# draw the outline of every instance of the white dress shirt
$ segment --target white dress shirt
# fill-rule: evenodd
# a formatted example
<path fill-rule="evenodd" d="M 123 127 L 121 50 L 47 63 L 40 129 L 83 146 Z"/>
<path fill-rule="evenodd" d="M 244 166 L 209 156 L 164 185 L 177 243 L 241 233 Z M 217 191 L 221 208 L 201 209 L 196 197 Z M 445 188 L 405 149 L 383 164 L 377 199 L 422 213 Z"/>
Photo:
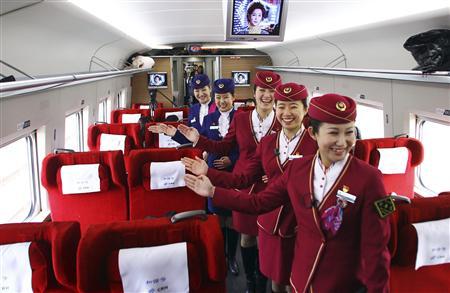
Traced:
<path fill-rule="evenodd" d="M 199 118 L 199 122 L 201 126 L 202 124 L 205 116 L 208 115 L 209 109 L 209 101 L 208 103 L 202 104 L 200 104 Z"/>
<path fill-rule="evenodd" d="M 219 127 L 219 132 L 222 137 L 225 137 L 228 132 L 228 131 L 230 124 L 230 113 L 232 110 L 232 109 L 226 112 L 222 112 L 220 111 L 221 114 L 218 121 Z"/>
<path fill-rule="evenodd" d="M 325 170 L 325 168 L 322 163 L 319 156 L 317 156 L 314 165 L 314 177 L 313 181 L 314 191 L 314 197 L 320 204 L 324 197 L 331 188 L 337 179 L 343 169 L 344 166 L 348 159 L 349 156 L 348 153 L 344 159 L 333 163 L 329 168 Z"/>
<path fill-rule="evenodd" d="M 302 128 L 300 128 L 297 133 L 296 133 L 292 139 L 287 139 L 289 138 L 285 135 L 284 130 L 282 130 L 279 136 L 279 159 L 282 165 L 283 164 L 284 164 L 287 159 L 288 159 L 290 154 L 292 154 L 301 136 L 302 132 Z"/>
<path fill-rule="evenodd" d="M 275 115 L 274 111 L 271 111 L 269 115 L 265 118 L 261 120 L 258 113 L 257 112 L 255 108 L 252 112 L 252 118 L 253 130 L 256 138 L 258 142 L 262 139 L 261 138 L 265 136 L 269 130 L 272 124 L 275 117 Z"/>

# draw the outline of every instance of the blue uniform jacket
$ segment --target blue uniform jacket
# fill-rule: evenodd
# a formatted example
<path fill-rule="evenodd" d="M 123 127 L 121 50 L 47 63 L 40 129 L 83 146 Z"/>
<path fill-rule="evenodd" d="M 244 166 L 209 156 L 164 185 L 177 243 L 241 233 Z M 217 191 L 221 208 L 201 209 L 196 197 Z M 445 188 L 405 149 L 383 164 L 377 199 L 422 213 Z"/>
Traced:
<path fill-rule="evenodd" d="M 199 133 L 211 140 L 220 141 L 224 138 L 220 136 L 219 127 L 219 120 L 221 113 L 217 110 L 213 113 L 211 113 L 204 117 L 203 125 Z M 232 172 L 235 163 L 239 156 L 238 149 L 236 145 L 227 156 L 231 159 L 232 165 L 224 170 Z M 216 208 L 212 205 L 212 201 L 208 198 L 208 208 L 211 212 L 223 215 L 231 215 L 231 211 L 223 209 Z M 223 155 L 217 155 L 209 152 L 207 160 L 208 167 L 214 168 L 213 161 L 221 158 Z M 230 113 L 230 125 L 232 120 L 235 113 L 234 108 Z"/>
<path fill-rule="evenodd" d="M 200 103 L 193 104 L 190 108 L 188 116 L 188 126 L 196 128 L 200 133 L 202 127 L 200 124 L 200 120 L 199 116 L 200 110 Z M 190 143 L 178 130 L 175 135 L 171 138 L 175 141 L 181 144 Z M 213 112 L 216 108 L 216 106 L 212 98 L 208 105 L 209 107 L 209 113 Z M 205 116 L 204 120 L 207 117 Z"/>

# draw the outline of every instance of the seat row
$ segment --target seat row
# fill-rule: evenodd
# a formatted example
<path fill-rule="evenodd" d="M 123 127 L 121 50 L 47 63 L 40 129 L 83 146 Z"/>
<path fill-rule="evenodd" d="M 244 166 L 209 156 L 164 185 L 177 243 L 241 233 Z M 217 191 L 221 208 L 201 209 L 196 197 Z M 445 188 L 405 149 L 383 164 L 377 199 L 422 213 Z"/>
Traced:
<path fill-rule="evenodd" d="M 223 242 L 219 222 L 217 216 L 206 216 L 202 219 L 187 219 L 173 224 L 168 218 L 164 218 L 92 225 L 81 238 L 79 223 L 75 222 L 57 222 L 6 224 L 0 225 L 0 246 L 2 274 L 2 292 L 221 292 L 225 292 L 225 283 L 226 271 Z M 147 262 L 147 255 L 152 260 Z"/>
<path fill-rule="evenodd" d="M 189 111 L 189 108 L 181 107 L 183 108 L 157 108 L 153 111 L 150 109 L 141 108 L 123 109 L 119 109 L 111 111 L 111 124 L 120 123 L 138 123 L 139 119 L 144 116 L 150 118 L 150 121 L 158 122 L 162 122 L 167 120 L 172 115 L 170 121 L 180 121 L 187 120 Z"/>
<path fill-rule="evenodd" d="M 97 151 L 74 153 L 49 154 L 42 162 L 42 185 L 47 189 L 52 221 L 76 221 L 80 223 L 82 233 L 86 230 L 90 224 L 104 223 L 116 221 L 142 219 L 146 217 L 159 217 L 169 212 L 181 212 L 189 210 L 200 210 L 205 208 L 205 199 L 195 194 L 187 188 L 177 183 L 184 174 L 184 167 L 179 160 L 183 157 L 201 157 L 201 150 L 191 148 L 189 149 L 153 149 L 133 150 L 125 160 L 121 151 Z M 166 177 L 158 170 L 164 170 L 170 174 Z"/>

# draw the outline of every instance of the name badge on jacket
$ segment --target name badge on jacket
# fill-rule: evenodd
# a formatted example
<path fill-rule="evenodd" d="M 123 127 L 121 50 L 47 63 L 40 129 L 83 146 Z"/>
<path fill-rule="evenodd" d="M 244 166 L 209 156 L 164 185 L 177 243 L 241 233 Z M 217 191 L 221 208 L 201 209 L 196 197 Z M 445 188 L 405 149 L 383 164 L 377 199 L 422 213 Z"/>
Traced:
<path fill-rule="evenodd" d="M 211 125 L 210 128 L 210 130 L 218 130 L 219 128 L 219 126 L 217 125 Z"/>
<path fill-rule="evenodd" d="M 191 119 L 191 121 L 189 122 L 194 123 L 196 122 L 196 118 L 194 117 L 195 118 Z"/>
<path fill-rule="evenodd" d="M 292 155 L 292 154 L 288 156 L 288 158 L 289 160 L 298 159 L 303 157 L 303 155 L 298 154 Z"/>

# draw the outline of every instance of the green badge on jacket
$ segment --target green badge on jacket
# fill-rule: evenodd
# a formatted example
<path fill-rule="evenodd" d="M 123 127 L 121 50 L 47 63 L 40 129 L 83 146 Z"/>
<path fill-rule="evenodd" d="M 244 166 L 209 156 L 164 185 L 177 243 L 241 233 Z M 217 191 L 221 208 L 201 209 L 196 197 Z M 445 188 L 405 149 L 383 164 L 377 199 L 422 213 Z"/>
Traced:
<path fill-rule="evenodd" d="M 375 207 L 378 213 L 381 218 L 385 218 L 387 216 L 391 214 L 395 211 L 395 205 L 393 199 L 390 197 L 385 197 L 385 198 L 378 200 L 374 202 Z"/>

